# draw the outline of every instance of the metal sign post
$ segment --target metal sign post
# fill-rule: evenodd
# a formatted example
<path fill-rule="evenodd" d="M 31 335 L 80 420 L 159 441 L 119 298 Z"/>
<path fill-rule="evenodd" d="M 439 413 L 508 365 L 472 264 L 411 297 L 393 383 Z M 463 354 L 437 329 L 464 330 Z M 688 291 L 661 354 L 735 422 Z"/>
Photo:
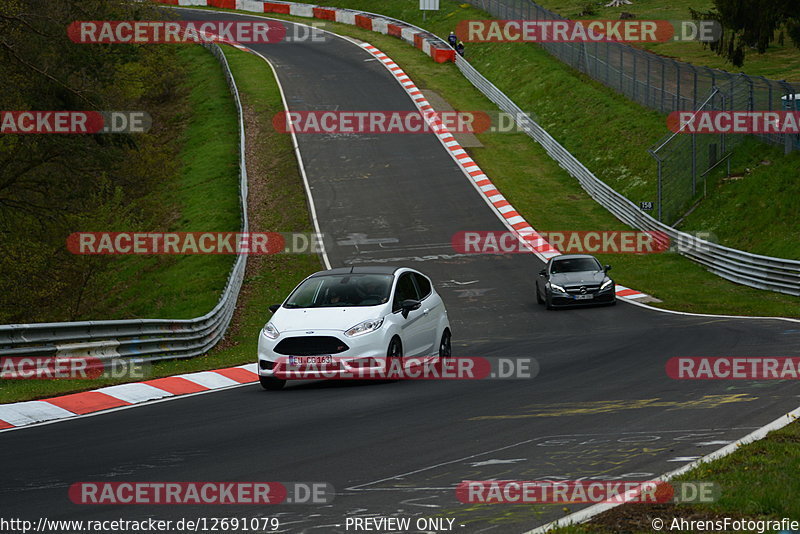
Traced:
<path fill-rule="evenodd" d="M 423 22 L 426 18 L 427 11 L 439 11 L 439 0 L 420 0 L 420 9 L 423 13 Z"/>

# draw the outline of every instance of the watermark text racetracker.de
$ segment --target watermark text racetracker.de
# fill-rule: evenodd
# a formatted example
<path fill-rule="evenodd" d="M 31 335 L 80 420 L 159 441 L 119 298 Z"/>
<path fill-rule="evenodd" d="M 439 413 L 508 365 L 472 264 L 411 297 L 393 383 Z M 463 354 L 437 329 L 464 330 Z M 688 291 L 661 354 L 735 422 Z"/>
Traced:
<path fill-rule="evenodd" d="M 643 20 L 632 19 L 628 20 L 463 20 L 458 23 L 456 33 L 459 39 L 465 42 L 624 42 L 645 42 L 690 41 L 713 42 L 719 39 L 721 32 L 721 26 L 717 21 L 705 20 Z"/>
<path fill-rule="evenodd" d="M 326 23 L 317 22 L 310 25 L 287 25 L 274 20 L 252 21 L 209 21 L 205 20 L 163 21 L 146 21 L 132 20 L 108 21 L 76 21 L 67 26 L 67 34 L 71 41 L 82 44 L 177 44 L 221 42 L 225 43 L 258 44 L 286 42 L 326 42 L 327 34 L 321 29 Z"/>
<path fill-rule="evenodd" d="M 419 357 L 408 357 L 391 359 L 366 357 L 343 357 L 332 355 L 322 356 L 281 356 L 274 362 L 273 373 L 276 378 L 293 380 L 310 379 L 397 380 L 470 380 L 493 379 L 532 379 L 538 374 L 539 364 L 534 358 L 524 357 L 500 357 L 494 358 L 472 357 L 451 357 L 438 359 Z"/>
<path fill-rule="evenodd" d="M 671 240 L 666 233 L 658 231 L 623 231 L 614 230 L 610 231 L 463 231 L 455 233 L 451 239 L 452 249 L 461 254 L 499 254 L 532 253 L 546 244 L 565 254 L 597 254 L 602 253 L 621 254 L 645 254 L 669 252 L 685 253 L 691 250 L 700 251 L 708 249 L 708 242 L 714 239 L 710 232 L 699 232 L 695 234 L 681 233 L 677 239 Z"/>
<path fill-rule="evenodd" d="M 264 255 L 281 253 L 312 254 L 320 253 L 323 249 L 323 235 L 316 233 L 278 232 L 79 232 L 69 235 L 66 241 L 67 249 L 72 253 L 78 255 L 152 255 L 241 254 Z"/>
<path fill-rule="evenodd" d="M 145 133 L 149 131 L 152 125 L 152 119 L 148 112 L 142 111 L 0 111 L 0 134 L 82 134 Z"/>
<path fill-rule="evenodd" d="M 590 477 L 590 480 L 555 481 L 547 480 L 522 481 L 518 480 L 471 480 L 463 481 L 455 488 L 456 496 L 459 501 L 466 504 L 480 503 L 482 504 L 583 503 L 708 503 L 717 501 L 721 493 L 719 485 L 708 481 L 683 481 L 679 482 L 647 481 L 594 480 L 603 477 Z"/>
<path fill-rule="evenodd" d="M 147 362 L 138 361 L 113 357 L 103 359 L 91 356 L 74 356 L 70 357 L 48 356 L 35 356 L 6 356 L 0 357 L 0 379 L 11 380 L 24 380 L 28 379 L 45 380 L 90 380 L 108 378 L 116 379 L 125 378 L 142 380 L 151 376 L 151 365 Z"/>
<path fill-rule="evenodd" d="M 673 357 L 666 362 L 666 373 L 670 378 L 679 380 L 800 380 L 800 357 Z"/>
<path fill-rule="evenodd" d="M 104 482 L 86 481 L 73 483 L 68 490 L 68 497 L 73 503 L 83 505 L 229 505 L 330 504 L 333 500 L 335 493 L 333 486 L 326 482 L 214 482 L 210 481 L 194 482 L 135 481 L 129 482 Z"/>
<path fill-rule="evenodd" d="M 456 252 L 464 254 L 488 254 L 529 253 L 543 240 L 553 247 L 564 253 L 634 253 L 638 254 L 664 252 L 669 248 L 669 237 L 661 232 L 617 231 L 591 231 L 543 232 L 461 231 L 452 236 L 452 246 Z"/>
<path fill-rule="evenodd" d="M 278 133 L 311 134 L 420 134 L 440 131 L 443 127 L 452 134 L 514 133 L 525 131 L 519 124 L 533 116 L 527 113 L 512 114 L 507 112 L 474 110 L 446 111 L 354 110 L 296 110 L 279 112 L 273 118 L 273 127 Z"/>
<path fill-rule="evenodd" d="M 278 22 L 266 20 L 257 22 L 205 21 L 75 21 L 67 27 L 67 34 L 74 43 L 91 44 L 129 43 L 140 44 L 199 43 L 223 40 L 241 43 L 269 43 L 280 42 L 286 34 L 286 27 Z"/>
<path fill-rule="evenodd" d="M 676 133 L 687 134 L 800 134 L 800 111 L 674 111 L 667 116 L 667 125 L 670 130 Z"/>

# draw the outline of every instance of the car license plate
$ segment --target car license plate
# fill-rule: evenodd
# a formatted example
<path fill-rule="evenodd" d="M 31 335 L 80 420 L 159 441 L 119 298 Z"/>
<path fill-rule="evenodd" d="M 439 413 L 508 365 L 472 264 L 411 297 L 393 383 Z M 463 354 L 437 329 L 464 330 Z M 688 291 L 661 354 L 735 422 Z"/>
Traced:
<path fill-rule="evenodd" d="M 322 356 L 306 356 L 302 357 L 298 356 L 291 356 L 287 359 L 290 366 L 294 366 L 317 365 L 323 365 L 332 364 L 333 360 L 331 355 L 326 355 Z"/>
<path fill-rule="evenodd" d="M 573 297 L 577 300 L 588 300 L 593 298 L 593 295 L 591 294 L 578 294 L 580 295 L 576 295 Z"/>

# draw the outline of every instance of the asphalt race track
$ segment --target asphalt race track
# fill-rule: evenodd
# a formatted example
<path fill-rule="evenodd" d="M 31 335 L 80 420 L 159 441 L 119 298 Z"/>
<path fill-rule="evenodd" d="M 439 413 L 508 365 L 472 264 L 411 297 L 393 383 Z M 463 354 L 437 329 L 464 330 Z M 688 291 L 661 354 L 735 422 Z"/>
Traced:
<path fill-rule="evenodd" d="M 533 357 L 539 363 L 539 375 L 529 380 L 357 382 L 352 383 L 308 382 L 294 384 L 279 392 L 266 392 L 254 385 L 1 434 L 4 465 L 0 496 L 4 517 L 57 519 L 223 517 L 280 517 L 282 533 L 343 532 L 347 516 L 454 517 L 456 532 L 521 532 L 563 516 L 563 505 L 465 505 L 456 500 L 454 489 L 461 480 L 599 477 L 643 480 L 671 471 L 740 437 L 799 406 L 796 384 L 783 382 L 674 381 L 665 374 L 665 361 L 674 356 L 800 356 L 800 327 L 790 322 L 674 315 L 622 303 L 617 306 L 548 312 L 534 300 L 533 281 L 542 264 L 533 255 L 457 256 L 450 245 L 452 234 L 465 230 L 506 230 L 433 135 L 300 135 L 298 137 L 332 266 L 379 263 L 410 265 L 432 276 L 447 305 L 453 326 L 454 356 Z M 342 39 L 329 38 L 327 42 L 252 46 L 274 64 L 292 110 L 414 110 L 413 103 L 389 72 L 363 49 Z M 70 503 L 66 488 L 79 481 L 325 481 L 336 487 L 336 498 L 329 506 L 279 505 L 272 507 L 81 506 Z M 185 18 L 218 20 L 233 15 L 192 11 Z"/>

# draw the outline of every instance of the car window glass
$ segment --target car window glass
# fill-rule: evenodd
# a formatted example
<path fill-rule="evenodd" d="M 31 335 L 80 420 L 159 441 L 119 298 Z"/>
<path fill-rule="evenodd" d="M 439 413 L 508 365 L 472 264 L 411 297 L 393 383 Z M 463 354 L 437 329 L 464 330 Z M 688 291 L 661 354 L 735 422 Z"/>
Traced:
<path fill-rule="evenodd" d="M 570 258 L 568 259 L 561 259 L 553 262 L 550 269 L 550 273 L 553 274 L 574 272 L 595 271 L 603 270 L 595 258 Z"/>
<path fill-rule="evenodd" d="M 398 281 L 393 304 L 393 309 L 399 309 L 400 305 L 404 300 L 411 299 L 418 300 L 417 290 L 412 277 L 412 273 L 403 273 L 398 280 Z"/>
<path fill-rule="evenodd" d="M 310 279 L 303 283 L 291 296 L 287 301 L 288 306 L 302 308 L 313 307 L 315 303 L 319 300 L 320 290 L 323 284 L 323 278 L 319 278 L 317 279 Z"/>
<path fill-rule="evenodd" d="M 431 292 L 431 284 L 429 280 L 424 276 L 418 273 L 413 273 L 419 290 L 420 300 L 426 298 Z"/>

